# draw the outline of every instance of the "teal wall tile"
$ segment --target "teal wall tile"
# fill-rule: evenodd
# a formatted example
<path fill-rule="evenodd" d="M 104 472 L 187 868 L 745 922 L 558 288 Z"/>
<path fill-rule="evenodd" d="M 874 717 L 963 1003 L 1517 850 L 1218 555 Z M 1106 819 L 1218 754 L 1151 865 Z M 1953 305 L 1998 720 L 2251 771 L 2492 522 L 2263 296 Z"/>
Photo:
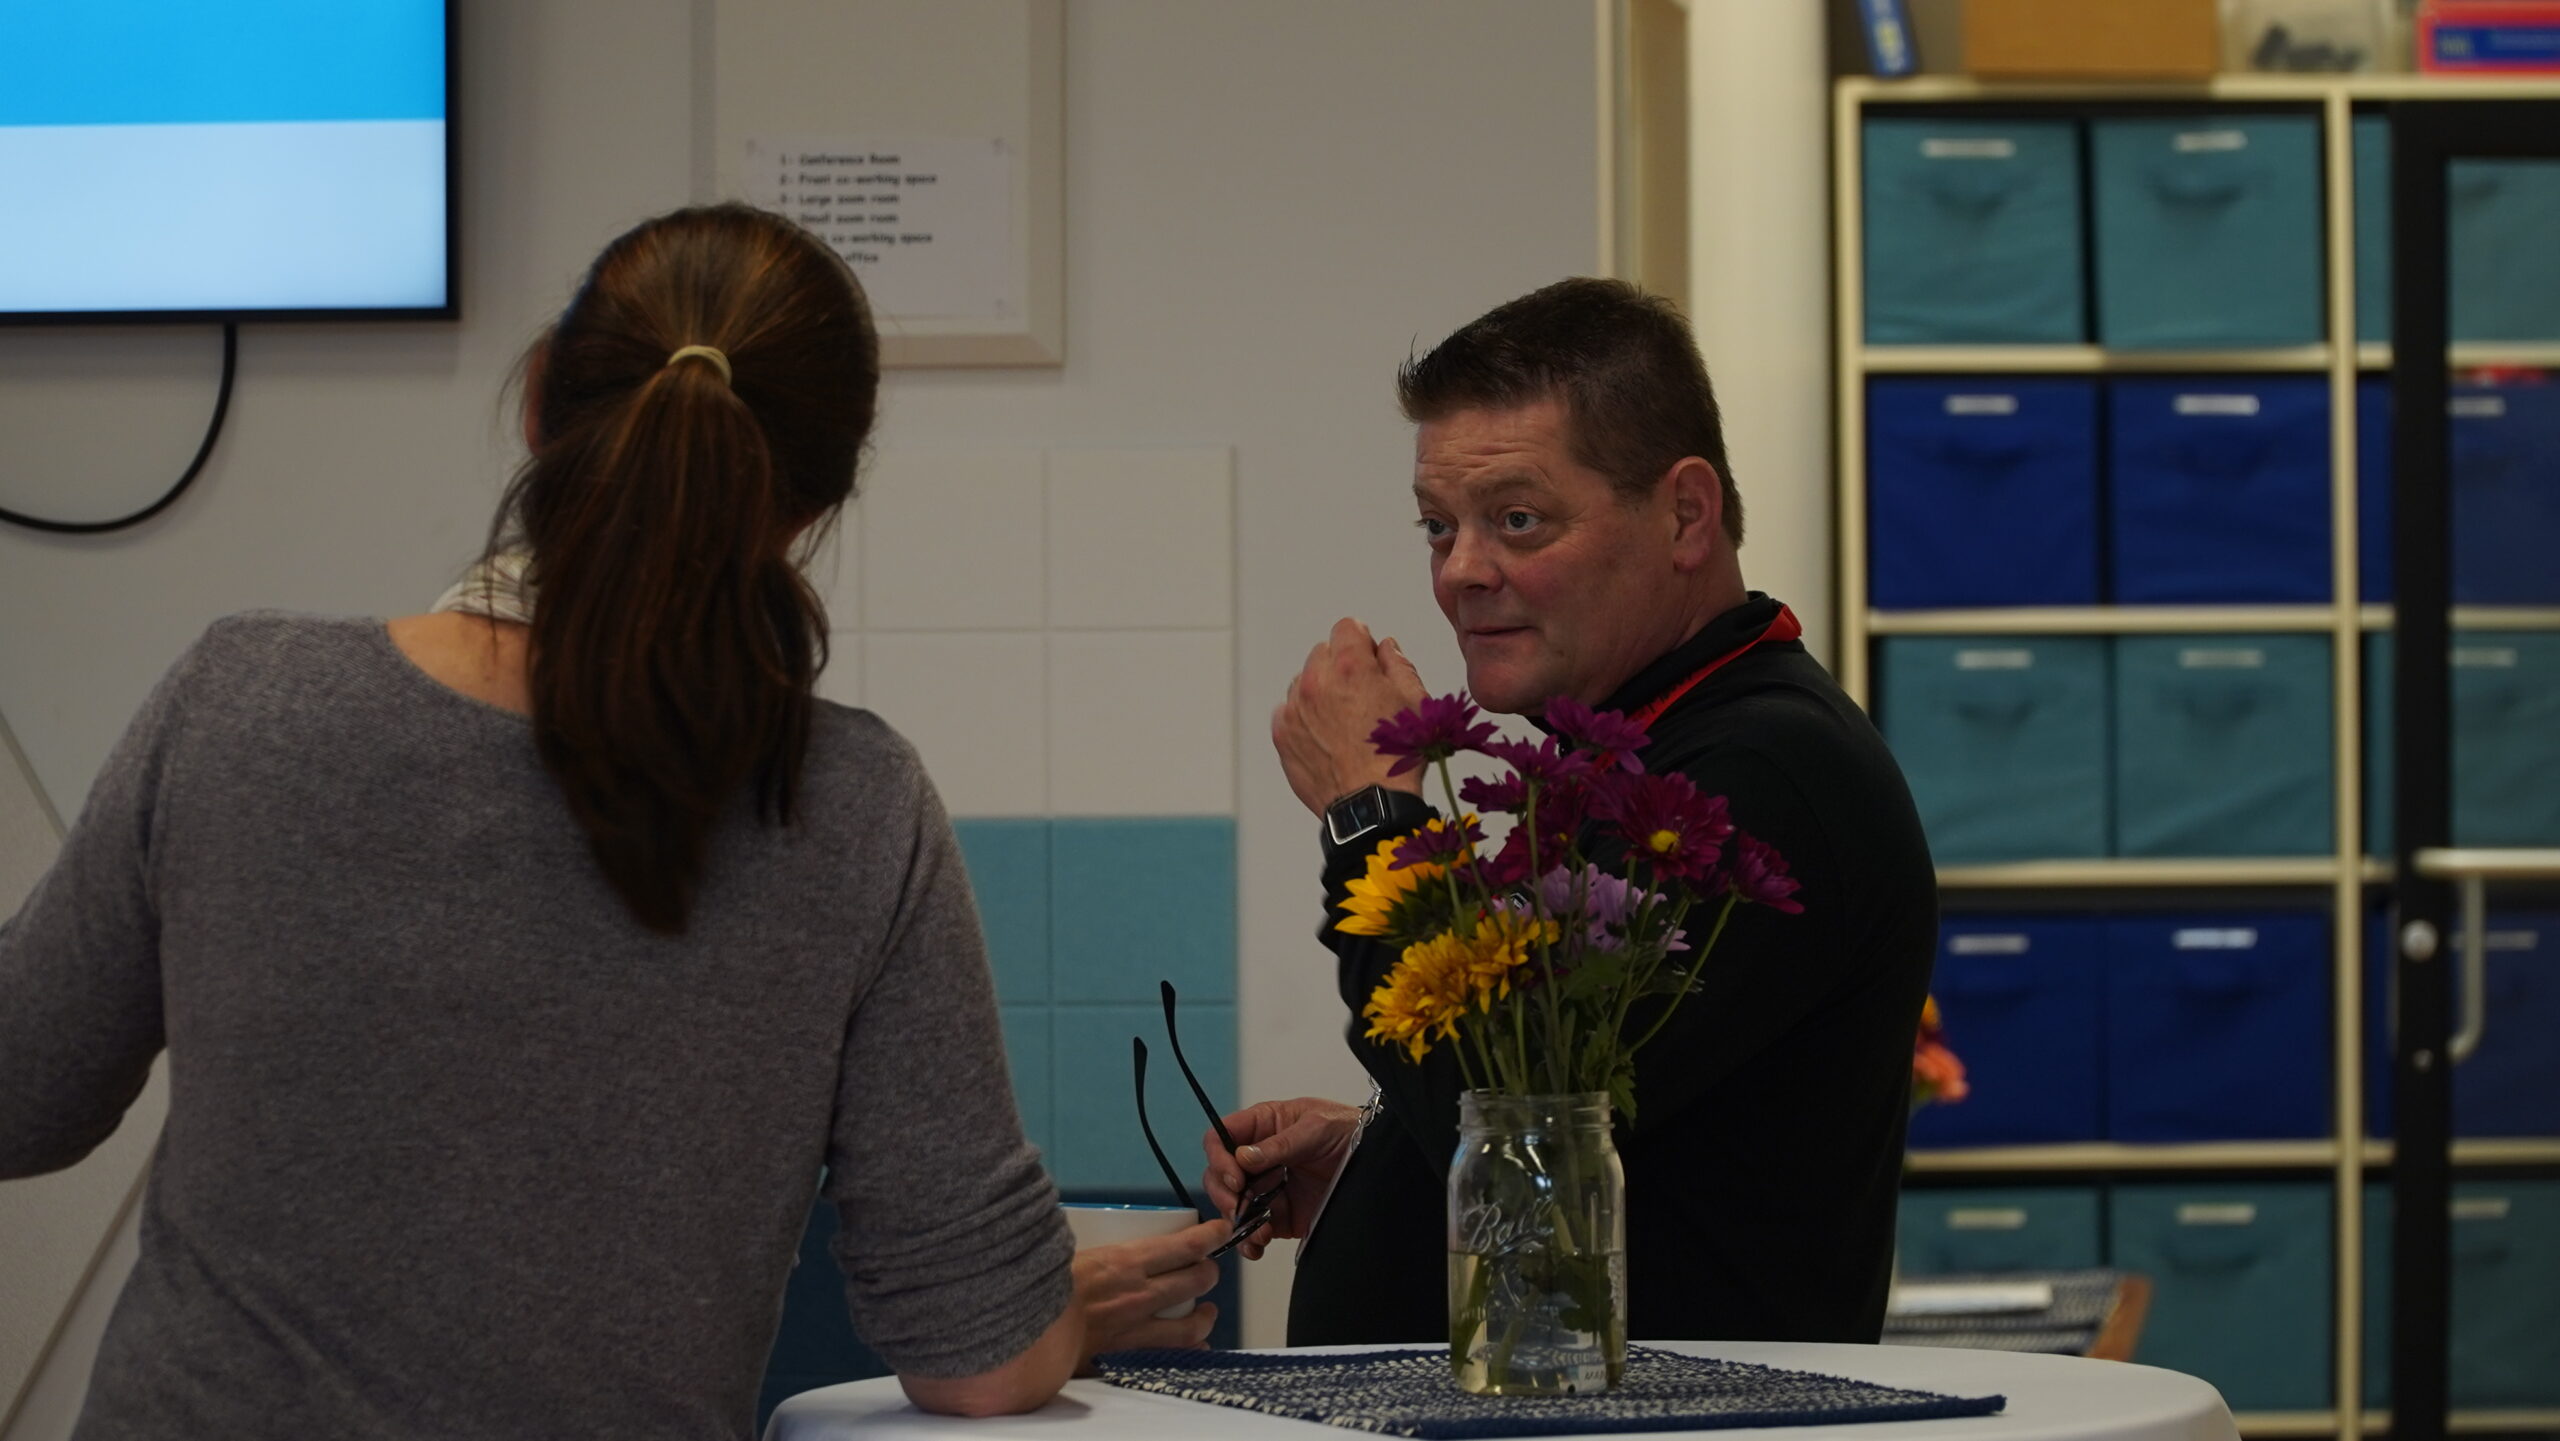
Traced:
<path fill-rule="evenodd" d="M 1000 1013 L 1012 1087 L 1026 1136 L 1045 1153 L 1051 1148 L 1053 1087 L 1050 1010 L 1044 1006 L 1003 1006 Z"/>
<path fill-rule="evenodd" d="M 1200 1200 L 1198 1178 L 1205 1164 L 1199 1141 L 1208 1124 L 1174 1062 L 1159 1005 L 1061 1005 L 1052 1012 L 1052 1064 L 1051 1173 L 1063 1190 L 1121 1189 L 1170 1193 L 1145 1144 L 1134 1102 L 1131 1037 L 1144 1038 L 1149 1049 L 1148 1114 L 1174 1168 Z M 1238 1089 L 1236 1014 L 1233 1005 L 1193 1005 L 1186 999 L 1180 1013 L 1185 1054 L 1222 1113 L 1245 1103 Z"/>
<path fill-rule="evenodd" d="M 1063 818 L 1052 823 L 1050 941 L 1052 994 L 1058 1002 L 1157 1004 L 1159 979 L 1173 982 L 1184 1003 L 1228 1003 L 1236 997 L 1236 831 L 1232 817 L 1174 817 L 1166 818 Z"/>
<path fill-rule="evenodd" d="M 956 820 L 953 825 L 966 859 L 972 887 L 990 953 L 999 1000 L 1006 1004 L 1040 1003 L 1050 999 L 1050 823 L 1045 817 Z"/>

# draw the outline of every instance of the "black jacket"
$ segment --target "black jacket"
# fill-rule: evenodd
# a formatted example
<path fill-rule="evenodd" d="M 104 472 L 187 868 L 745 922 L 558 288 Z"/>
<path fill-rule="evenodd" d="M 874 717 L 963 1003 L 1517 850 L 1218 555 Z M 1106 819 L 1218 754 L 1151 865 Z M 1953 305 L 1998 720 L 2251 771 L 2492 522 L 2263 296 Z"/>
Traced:
<path fill-rule="evenodd" d="M 1889 1279 L 1914 1037 L 1936 946 L 1935 874 L 1906 783 L 1875 729 L 1798 641 L 1767 641 L 1715 672 L 1654 722 L 1645 768 L 1686 773 L 1707 794 L 1729 797 L 1734 824 L 1776 846 L 1801 884 L 1802 915 L 1740 906 L 1691 995 L 1638 1059 L 1638 1121 L 1618 1129 L 1628 1188 L 1630 1336 L 1637 1339 L 1752 1339 L 1875 1342 L 1880 1331 Z M 1327 856 L 1325 942 L 1336 954 L 1351 1047 L 1382 1089 L 1387 1110 L 1362 1139 L 1298 1262 L 1289 1318 L 1290 1345 L 1440 1341 L 1446 1338 L 1444 1180 L 1455 1146 L 1459 1076 L 1444 1049 L 1419 1064 L 1364 1039 L 1359 1012 L 1398 957 L 1378 941 L 1336 933 L 1330 921 L 1382 832 Z M 1632 712 L 1768 627 L 1779 604 L 1757 593 L 1632 679 L 1601 708 Z M 1388 833 L 1414 829 L 1433 812 L 1401 795 Z"/>

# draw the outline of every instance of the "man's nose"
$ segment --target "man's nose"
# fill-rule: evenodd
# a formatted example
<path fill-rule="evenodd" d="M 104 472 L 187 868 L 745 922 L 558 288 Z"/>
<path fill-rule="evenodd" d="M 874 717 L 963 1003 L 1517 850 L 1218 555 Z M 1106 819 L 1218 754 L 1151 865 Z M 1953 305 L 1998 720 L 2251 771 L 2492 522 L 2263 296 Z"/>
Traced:
<path fill-rule="evenodd" d="M 1461 526 L 1455 535 L 1439 570 L 1438 579 L 1442 585 L 1455 589 L 1485 589 L 1498 584 L 1499 572 L 1490 544 L 1471 527 Z"/>

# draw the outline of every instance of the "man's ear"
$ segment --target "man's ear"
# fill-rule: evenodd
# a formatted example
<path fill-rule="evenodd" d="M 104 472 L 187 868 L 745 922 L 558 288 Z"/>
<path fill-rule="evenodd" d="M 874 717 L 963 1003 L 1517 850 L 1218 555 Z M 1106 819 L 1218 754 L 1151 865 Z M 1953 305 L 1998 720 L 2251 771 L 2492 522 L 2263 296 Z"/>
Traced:
<path fill-rule="evenodd" d="M 1721 478 L 1713 466 L 1701 458 L 1693 456 L 1681 459 L 1668 470 L 1662 480 L 1674 525 L 1672 555 L 1676 570 L 1692 571 L 1706 564 L 1723 540 L 1722 522 L 1723 490 Z"/>

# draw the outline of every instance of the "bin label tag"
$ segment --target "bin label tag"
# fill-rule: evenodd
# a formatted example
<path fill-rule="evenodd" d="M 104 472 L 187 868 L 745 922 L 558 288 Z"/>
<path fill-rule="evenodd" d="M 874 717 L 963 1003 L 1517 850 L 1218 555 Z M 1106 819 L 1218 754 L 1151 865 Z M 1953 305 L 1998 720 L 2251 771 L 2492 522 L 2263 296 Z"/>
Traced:
<path fill-rule="evenodd" d="M 1996 670 L 2021 670 L 2033 668 L 2034 652 L 2026 648 L 1970 648 L 1957 651 L 1955 655 L 1955 667 L 1961 671 Z"/>
<path fill-rule="evenodd" d="M 2020 410 L 2016 395 L 2000 394 L 1954 394 L 1946 397 L 1944 403 L 1944 413 L 1953 416 L 2013 416 Z"/>
<path fill-rule="evenodd" d="M 1976 955 L 2024 955 L 2030 951 L 2030 939 L 2026 934 L 2008 933 L 2004 934 L 1969 934 L 1950 937 L 1948 945 L 1951 954 L 1963 956 Z"/>
<path fill-rule="evenodd" d="M 2030 1217 L 2024 1208 L 1959 1208 L 1948 1211 L 1945 1223 L 1950 1230 L 1992 1231 L 2015 1231 L 2024 1229 Z"/>
<path fill-rule="evenodd" d="M 1920 150 L 1924 158 L 1933 160 L 1956 159 L 1976 159 L 2007 160 L 2015 158 L 2017 147 L 2014 140 L 2000 137 L 1929 137 L 1922 140 Z"/>
<path fill-rule="evenodd" d="M 2450 1219 L 2457 1221 L 2502 1221 L 2508 1219 L 2511 1209 L 2511 1199 L 2503 1196 L 2456 1198 L 2449 1203 L 2448 1212 Z"/>
<path fill-rule="evenodd" d="M 2174 413 L 2180 416 L 2229 416 L 2246 417 L 2259 415 L 2261 408 L 2260 398 L 2252 394 L 2215 394 L 2191 393 L 2175 396 L 2173 403 Z"/>
<path fill-rule="evenodd" d="M 2183 928 L 2172 933 L 2173 948 L 2183 951 L 2204 950 L 2251 950 L 2258 945 L 2258 930 L 2250 927 L 2228 928 Z"/>
<path fill-rule="evenodd" d="M 2174 139 L 2174 150 L 2180 154 L 2241 151 L 2248 147 L 2248 137 L 2244 131 L 2233 129 L 2179 132 Z"/>
<path fill-rule="evenodd" d="M 2258 1209 L 2250 1203 L 2192 1203 L 2179 1206 L 2176 1212 L 2176 1223 L 2182 1226 L 2246 1226 L 2255 1224 Z"/>
<path fill-rule="evenodd" d="M 2178 659 L 2181 669 L 2263 669 L 2266 663 L 2265 650 L 2254 647 L 2225 647 L 2221 648 L 2189 648 L 2180 650 Z"/>

